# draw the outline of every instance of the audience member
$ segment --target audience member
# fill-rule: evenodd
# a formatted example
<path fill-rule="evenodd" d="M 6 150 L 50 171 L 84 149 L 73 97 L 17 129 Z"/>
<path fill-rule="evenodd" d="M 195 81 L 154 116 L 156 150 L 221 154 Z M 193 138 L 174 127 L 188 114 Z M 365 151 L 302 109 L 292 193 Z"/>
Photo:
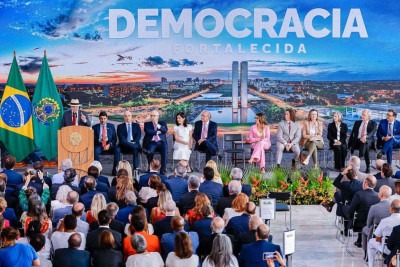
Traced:
<path fill-rule="evenodd" d="M 187 167 L 180 162 L 176 168 L 175 171 L 175 176 L 171 177 L 167 180 L 165 182 L 167 188 L 171 193 L 174 201 L 179 204 L 180 199 L 184 194 L 188 192 L 188 183 L 186 179 L 183 178 L 186 176 L 187 171 Z"/>
<path fill-rule="evenodd" d="M 88 175 L 90 175 L 94 177 L 99 182 L 101 182 L 107 185 L 107 187 L 110 187 L 110 183 L 108 177 L 106 176 L 101 175 L 101 173 L 103 169 L 101 162 L 95 160 L 89 165 L 96 167 L 96 169 L 88 169 Z M 82 183 L 82 178 L 81 181 Z M 97 168 L 97 172 L 96 171 Z M 120 162 L 121 164 L 121 161 Z M 119 165 L 118 166 L 119 168 Z"/>
<path fill-rule="evenodd" d="M 218 170 L 217 163 L 213 160 L 211 159 L 206 163 L 205 167 L 211 167 L 213 169 L 214 173 L 214 175 L 212 181 L 217 183 L 222 184 L 222 181 L 221 176 Z"/>
<path fill-rule="evenodd" d="M 225 208 L 231 208 L 233 200 L 235 199 L 237 195 L 241 193 L 242 187 L 241 181 L 233 180 L 229 182 L 228 186 L 229 196 L 220 198 L 216 206 L 216 210 L 218 214 L 218 215 L 223 216 L 224 212 L 225 212 Z"/>
<path fill-rule="evenodd" d="M 212 205 L 216 205 L 219 199 L 222 197 L 223 193 L 223 188 L 221 184 L 212 181 L 212 180 L 214 176 L 214 172 L 212 168 L 210 167 L 204 167 L 203 172 L 203 178 L 205 179 L 203 183 L 201 183 L 199 190 L 200 192 L 204 193 L 211 198 Z"/>
<path fill-rule="evenodd" d="M 382 179 L 377 180 L 376 186 L 375 186 L 374 190 L 377 192 L 379 192 L 379 188 L 384 185 L 385 185 L 389 186 L 392 190 L 392 194 L 396 193 L 395 192 L 395 183 L 396 179 L 392 178 L 393 173 L 393 169 L 391 165 L 387 163 L 384 163 L 382 167 L 381 174 Z"/>
<path fill-rule="evenodd" d="M 385 162 L 381 159 L 377 159 L 375 162 L 375 165 L 377 173 L 373 175 L 375 176 L 377 180 L 382 179 L 382 167 Z"/>
<path fill-rule="evenodd" d="M 149 168 L 150 168 L 149 172 L 140 176 L 139 182 L 139 186 L 138 190 L 139 190 L 143 187 L 146 187 L 150 186 L 148 184 L 150 176 L 155 175 L 157 175 L 164 184 L 167 179 L 166 175 L 160 174 L 160 170 L 161 166 L 160 160 L 156 159 L 153 159 L 150 163 Z"/>
<path fill-rule="evenodd" d="M 393 257 L 394 255 L 395 257 L 397 252 L 400 248 L 400 225 L 398 225 L 394 227 L 386 243 L 387 245 L 387 249 L 391 250 L 390 251 L 390 254 L 385 258 L 387 259 L 385 263 L 388 263 Z"/>
<path fill-rule="evenodd" d="M 76 217 L 77 221 L 77 231 L 83 233 L 86 237 L 89 230 L 89 225 L 86 221 L 86 216 L 85 209 L 83 204 L 78 202 L 72 206 L 72 215 L 74 215 Z"/>
<path fill-rule="evenodd" d="M 195 267 L 199 266 L 199 257 L 193 253 L 195 252 L 192 247 L 192 243 L 190 238 L 188 234 L 184 232 L 180 232 L 175 236 L 175 240 L 174 247 L 175 245 L 174 251 L 169 253 L 166 260 L 166 267 L 179 267 L 183 266 L 188 267 Z"/>
<path fill-rule="evenodd" d="M 237 240 L 237 251 L 235 251 L 235 254 L 238 254 L 240 251 L 242 246 L 248 244 L 256 242 L 256 233 L 258 226 L 264 223 L 262 219 L 258 216 L 257 215 L 253 215 L 250 219 L 248 225 L 249 231 L 241 233 L 238 237 Z M 268 242 L 271 242 L 272 236 L 273 235 L 269 235 Z"/>
<path fill-rule="evenodd" d="M 109 225 L 110 229 L 115 231 L 121 234 L 121 237 L 124 236 L 125 223 L 116 219 L 116 217 L 119 211 L 119 209 L 118 205 L 114 202 L 111 202 L 107 204 L 106 209 L 108 215 L 111 219 L 111 221 Z"/>
<path fill-rule="evenodd" d="M 2 171 L 2 173 L 6 174 L 7 178 L 7 185 L 11 188 L 16 189 L 17 185 L 22 184 L 24 181 L 23 176 L 19 173 L 13 170 L 16 162 L 16 158 L 15 157 L 11 155 L 7 155 L 4 159 L 4 168 Z"/>
<path fill-rule="evenodd" d="M 158 195 L 156 190 L 158 185 L 161 184 L 162 184 L 160 177 L 154 174 L 152 175 L 151 175 L 148 181 L 148 186 L 146 187 L 142 187 L 140 190 L 138 196 L 139 194 L 140 203 L 142 204 L 146 204 L 149 198 L 157 197 Z"/>
<path fill-rule="evenodd" d="M 98 244 L 99 242 L 99 249 L 94 252 L 92 256 L 93 267 L 124 267 L 124 260 L 121 251 L 114 250 L 114 245 L 115 243 L 113 235 L 109 230 L 105 230 L 100 233 Z"/>
<path fill-rule="evenodd" d="M 126 191 L 130 191 L 134 192 L 134 188 L 130 178 L 129 176 L 129 172 L 125 169 L 119 169 L 117 173 L 116 184 L 109 188 L 108 193 L 108 194 L 110 201 L 116 202 L 120 208 L 124 208 L 126 206 L 125 195 Z"/>
<path fill-rule="evenodd" d="M 98 194 L 102 194 L 108 204 L 109 200 L 107 195 L 105 192 L 101 192 L 96 190 L 97 183 L 94 177 L 89 176 L 85 179 L 85 183 L 84 185 L 87 191 L 87 192 L 80 197 L 81 201 L 85 206 L 85 209 L 90 209 L 94 196 Z"/>
<path fill-rule="evenodd" d="M 201 208 L 207 205 L 211 205 L 211 203 L 208 197 L 203 193 L 198 193 L 195 198 L 195 205 L 192 209 L 188 210 L 186 214 L 185 215 L 185 221 L 186 219 L 189 223 L 189 226 L 192 227 L 195 221 L 200 220 L 202 217 Z"/>
<path fill-rule="evenodd" d="M 131 237 L 131 244 L 134 249 L 137 253 L 133 255 L 129 256 L 126 262 L 126 267 L 138 267 L 142 266 L 157 267 L 164 267 L 164 262 L 159 253 L 157 252 L 148 252 L 147 249 L 147 244 L 145 239 L 142 235 L 138 234 L 136 234 Z"/>
<path fill-rule="evenodd" d="M 107 179 L 107 183 L 103 182 L 105 181 L 100 181 L 99 176 L 99 171 L 97 167 L 92 165 L 88 167 L 87 176 L 82 177 L 79 184 L 79 188 L 81 189 L 81 194 L 85 194 L 88 190 L 85 185 L 86 183 L 86 179 L 89 177 L 91 177 L 95 179 L 96 183 L 95 190 L 100 192 L 104 192 L 107 193 L 109 188 L 108 178 L 105 179 Z"/>
<path fill-rule="evenodd" d="M 162 236 L 162 235 L 166 233 L 172 233 L 173 231 L 171 226 L 171 222 L 174 216 L 179 216 L 176 212 L 177 210 L 175 202 L 171 199 L 172 200 L 167 200 L 164 204 L 163 210 L 165 211 L 165 217 L 162 219 L 153 222 L 155 235 L 157 235 L 160 240 Z"/>
<path fill-rule="evenodd" d="M 168 191 L 166 185 L 160 181 L 156 181 L 153 185 L 152 183 L 152 189 L 153 187 L 156 193 L 156 196 L 149 198 L 145 204 L 145 207 L 150 211 L 154 210 L 152 209 L 158 206 L 159 199 L 163 192 L 164 193 L 166 192 L 164 191 Z M 171 194 L 171 198 L 172 200 L 172 196 Z"/>
<path fill-rule="evenodd" d="M 199 239 L 200 240 L 204 239 L 203 238 L 211 236 L 212 233 L 211 228 L 212 221 L 215 216 L 214 211 L 211 205 L 204 205 L 200 210 L 202 217 L 200 220 L 195 221 L 191 229 L 192 230 L 198 233 Z"/>
<path fill-rule="evenodd" d="M 26 234 L 30 222 L 36 220 L 40 221 L 41 225 L 41 234 L 43 234 L 47 237 L 50 237 L 52 232 L 52 223 L 49 217 L 47 216 L 46 209 L 43 203 L 39 201 L 35 201 L 29 205 L 26 219 L 25 220 L 23 227 L 24 227 L 24 231 Z"/>
<path fill-rule="evenodd" d="M 233 254 L 233 250 L 231 241 L 229 237 L 223 234 L 218 234 L 213 241 L 212 248 L 210 253 L 205 259 L 202 265 L 204 267 L 214 267 L 218 266 L 235 267 L 239 266 L 238 262 L 236 258 Z"/>
<path fill-rule="evenodd" d="M 56 227 L 60 219 L 64 218 L 65 215 L 73 213 L 72 212 L 72 208 L 74 204 L 78 203 L 79 199 L 79 196 L 76 191 L 72 191 L 68 186 L 61 186 L 59 192 L 65 188 L 65 189 L 70 190 L 67 194 L 65 205 L 64 207 L 55 209 L 53 213 L 52 219 L 53 227 Z M 58 195 L 60 193 L 57 193 L 57 197 Z M 64 203 L 64 200 L 60 200 L 63 201 Z"/>
<path fill-rule="evenodd" d="M 25 235 L 25 237 L 20 237 L 16 242 L 16 243 L 23 244 L 30 244 L 31 240 L 35 238 L 35 236 L 39 234 L 43 236 L 45 240 L 45 244 L 40 248 L 40 251 L 36 251 L 39 257 L 39 258 L 43 258 L 50 259 L 51 252 L 52 248 L 52 244 L 50 240 L 48 238 L 41 234 L 41 225 L 39 221 L 35 220 L 29 223 L 28 229 Z"/>
<path fill-rule="evenodd" d="M 55 251 L 53 263 L 53 267 L 77 267 L 75 266 L 84 267 L 91 267 L 90 258 L 90 253 L 87 251 L 79 250 L 82 241 L 80 233 L 74 233 L 69 237 L 68 242 L 68 248 L 62 248 Z"/>
<path fill-rule="evenodd" d="M 165 189 L 166 190 L 162 190 L 159 194 L 159 197 L 157 202 L 157 206 L 152 209 L 151 212 L 150 219 L 153 224 L 159 220 L 160 220 L 166 217 L 166 211 L 164 208 L 164 204 L 168 201 L 170 200 L 173 201 L 172 196 L 169 190 Z M 178 208 L 176 208 L 175 211 L 175 215 L 180 215 Z M 175 206 L 175 201 L 174 204 Z"/>
<path fill-rule="evenodd" d="M 134 192 L 127 190 L 129 191 L 125 191 L 125 198 L 126 206 L 118 211 L 116 218 L 116 220 L 117 220 L 124 223 L 124 224 L 128 224 L 129 222 L 129 213 L 130 215 L 134 207 L 136 207 L 136 204 L 137 198 Z"/>
<path fill-rule="evenodd" d="M 56 199 L 51 201 L 51 207 L 50 214 L 53 214 L 55 210 L 60 208 L 64 208 L 70 204 L 68 202 L 67 204 L 67 199 L 68 193 L 72 191 L 75 192 L 70 187 L 66 185 L 62 185 L 57 192 L 56 197 Z M 78 196 L 78 201 L 79 199 L 79 194 Z"/>
<path fill-rule="evenodd" d="M 188 179 L 188 188 L 189 192 L 182 195 L 179 201 L 179 202 L 178 206 L 181 214 L 186 214 L 187 211 L 195 207 L 195 199 L 199 192 L 200 183 L 200 179 L 196 176 L 195 175 L 191 175 Z"/>
<path fill-rule="evenodd" d="M 72 234 L 76 233 L 77 225 L 77 219 L 72 215 L 66 215 L 63 220 L 62 220 L 60 225 L 56 231 L 52 234 L 51 239 L 53 250 L 56 250 L 60 248 L 67 248 L 68 246 L 67 241 Z M 77 232 L 81 235 L 81 244 L 79 248 L 80 250 L 84 250 L 85 249 L 86 241 L 86 236 L 82 233 Z"/>
<path fill-rule="evenodd" d="M 72 168 L 73 168 L 72 160 L 69 158 L 65 158 L 67 159 L 62 160 L 61 165 L 61 170 L 60 172 L 53 175 L 52 178 L 52 184 L 62 184 L 64 181 L 64 176 L 65 170 Z M 75 176 L 73 183 L 76 186 L 78 186 L 78 176 Z"/>
<path fill-rule="evenodd" d="M 225 208 L 224 215 L 223 213 L 223 218 L 225 222 L 225 225 L 227 225 L 230 219 L 235 216 L 240 216 L 245 210 L 246 205 L 249 201 L 249 199 L 247 195 L 243 193 L 239 193 L 232 202 L 232 204 L 231 208 Z"/>
<path fill-rule="evenodd" d="M 255 215 L 256 207 L 256 205 L 252 202 L 251 202 L 246 203 L 246 204 L 244 212 L 240 216 L 236 216 L 231 218 L 226 226 L 226 232 L 236 237 L 237 237 L 242 233 L 248 232 L 249 230 L 248 226 L 251 216 Z"/>
<path fill-rule="evenodd" d="M 148 216 L 147 218 L 148 211 L 141 205 L 137 205 L 137 206 L 133 208 L 132 212 L 129 217 L 129 224 L 126 225 L 125 230 L 126 235 L 131 235 L 131 229 L 130 222 L 132 217 L 136 215 L 144 216 L 145 220 L 144 221 L 145 225 L 144 227 L 144 231 L 149 234 L 154 234 L 154 228 L 152 224 L 148 222 Z"/>
<path fill-rule="evenodd" d="M 46 249 L 45 246 L 47 241 L 46 240 L 45 236 L 39 233 L 32 236 L 29 243 L 34 249 L 37 253 L 40 263 L 39 267 L 51 267 L 53 266 L 51 260 L 50 262 L 49 258 L 44 256 L 40 253 L 41 251 Z"/>
<path fill-rule="evenodd" d="M 105 210 L 107 204 L 103 194 L 96 194 L 93 198 L 90 208 L 90 209 L 87 213 L 86 221 L 90 224 L 96 221 L 98 221 L 98 214 L 101 210 Z"/>
<path fill-rule="evenodd" d="M 400 201 L 400 181 L 398 180 L 396 180 L 395 183 L 395 193 L 394 195 L 392 191 L 392 196 L 390 196 L 389 201 L 391 202 L 395 199 L 399 199 Z"/>
<path fill-rule="evenodd" d="M 230 177 L 233 179 L 230 181 L 239 181 L 241 185 L 241 192 L 245 193 L 250 199 L 251 193 L 251 189 L 252 191 L 251 185 L 247 184 L 244 184 L 242 180 L 243 178 L 243 173 L 242 169 L 236 167 L 232 169 L 230 173 Z M 228 186 L 230 185 L 228 184 L 223 186 L 223 193 L 224 197 L 226 197 L 230 196 L 229 190 Z"/>
<path fill-rule="evenodd" d="M 75 169 L 71 168 L 64 170 L 64 181 L 62 184 L 58 184 L 52 185 L 51 192 L 50 197 L 51 195 L 51 199 L 54 200 L 56 196 L 58 189 L 63 185 L 68 185 L 72 190 L 77 192 L 80 196 L 81 193 L 80 188 L 73 184 L 73 183 L 77 174 L 76 173 Z"/>

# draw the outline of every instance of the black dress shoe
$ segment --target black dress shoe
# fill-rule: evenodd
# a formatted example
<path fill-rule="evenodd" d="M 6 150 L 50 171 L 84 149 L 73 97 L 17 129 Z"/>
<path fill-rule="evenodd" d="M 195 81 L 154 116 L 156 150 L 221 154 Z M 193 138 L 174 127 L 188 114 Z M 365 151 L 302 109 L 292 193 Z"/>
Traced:
<path fill-rule="evenodd" d="M 363 247 L 362 246 L 361 242 L 357 241 L 353 244 L 357 247 L 359 248 Z"/>
<path fill-rule="evenodd" d="M 346 231 L 340 231 L 340 234 L 346 236 L 347 238 L 348 234 L 348 230 L 344 230 Z"/>
<path fill-rule="evenodd" d="M 296 163 L 295 159 L 292 159 L 292 168 L 295 168 L 296 167 Z"/>
<path fill-rule="evenodd" d="M 383 152 L 379 152 L 377 155 L 377 159 L 382 159 L 383 154 L 381 153 Z"/>
<path fill-rule="evenodd" d="M 368 166 L 366 169 L 366 173 L 370 173 L 370 168 Z"/>

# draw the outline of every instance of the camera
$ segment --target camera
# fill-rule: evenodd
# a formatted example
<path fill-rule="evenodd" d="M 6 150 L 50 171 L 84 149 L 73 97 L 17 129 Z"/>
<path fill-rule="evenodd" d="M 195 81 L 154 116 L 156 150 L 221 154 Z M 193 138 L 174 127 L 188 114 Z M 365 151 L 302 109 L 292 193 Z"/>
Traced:
<path fill-rule="evenodd" d="M 263 260 L 268 260 L 266 259 L 274 258 L 275 257 L 274 252 L 264 252 L 263 255 Z"/>
<path fill-rule="evenodd" d="M 36 175 L 36 171 L 34 170 L 30 170 L 29 173 L 31 175 Z"/>

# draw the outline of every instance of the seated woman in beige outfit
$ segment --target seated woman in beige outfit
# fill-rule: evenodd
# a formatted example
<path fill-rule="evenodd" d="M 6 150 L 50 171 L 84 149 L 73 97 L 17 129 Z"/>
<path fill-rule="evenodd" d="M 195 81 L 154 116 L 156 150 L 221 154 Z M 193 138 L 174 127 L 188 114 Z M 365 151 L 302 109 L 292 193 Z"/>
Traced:
<path fill-rule="evenodd" d="M 318 120 L 318 113 L 316 109 L 310 109 L 307 120 L 304 122 L 302 132 L 302 140 L 301 145 L 304 145 L 305 149 L 308 151 L 308 155 L 302 163 L 305 165 L 308 165 L 311 155 L 314 162 L 314 168 L 318 168 L 318 164 L 317 149 L 322 149 L 324 145 L 322 136 L 323 132 L 323 123 Z"/>

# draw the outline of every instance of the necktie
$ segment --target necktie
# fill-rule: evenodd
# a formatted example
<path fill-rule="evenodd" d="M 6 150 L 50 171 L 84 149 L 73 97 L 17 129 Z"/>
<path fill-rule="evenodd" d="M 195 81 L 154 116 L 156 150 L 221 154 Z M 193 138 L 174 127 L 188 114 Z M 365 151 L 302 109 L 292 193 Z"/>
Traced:
<path fill-rule="evenodd" d="M 103 125 L 102 128 L 102 147 L 104 148 L 106 145 L 106 138 L 107 136 L 106 125 Z"/>
<path fill-rule="evenodd" d="M 392 136 L 393 134 L 393 123 L 389 123 L 389 136 Z"/>
<path fill-rule="evenodd" d="M 159 141 L 159 137 L 157 133 L 156 134 L 154 137 L 154 141 L 157 142 Z M 158 125 L 154 124 L 154 128 L 157 132 L 157 126 Z"/>
<path fill-rule="evenodd" d="M 131 142 L 132 140 L 132 136 L 131 125 L 129 122 L 127 125 L 128 137 L 128 141 Z"/>
<path fill-rule="evenodd" d="M 76 120 L 77 116 L 76 112 L 73 112 L 72 126 L 73 124 L 75 127 L 76 123 Z"/>
<path fill-rule="evenodd" d="M 206 139 L 207 131 L 207 125 L 205 122 L 203 125 L 201 137 L 202 139 Z"/>
<path fill-rule="evenodd" d="M 362 139 L 365 135 L 365 132 L 367 123 L 365 122 L 363 122 L 363 126 L 362 129 L 360 137 L 361 136 Z"/>
<path fill-rule="evenodd" d="M 290 143 L 291 142 L 290 137 L 291 128 L 291 124 L 289 121 L 288 125 L 289 133 L 289 138 L 288 142 Z"/>

